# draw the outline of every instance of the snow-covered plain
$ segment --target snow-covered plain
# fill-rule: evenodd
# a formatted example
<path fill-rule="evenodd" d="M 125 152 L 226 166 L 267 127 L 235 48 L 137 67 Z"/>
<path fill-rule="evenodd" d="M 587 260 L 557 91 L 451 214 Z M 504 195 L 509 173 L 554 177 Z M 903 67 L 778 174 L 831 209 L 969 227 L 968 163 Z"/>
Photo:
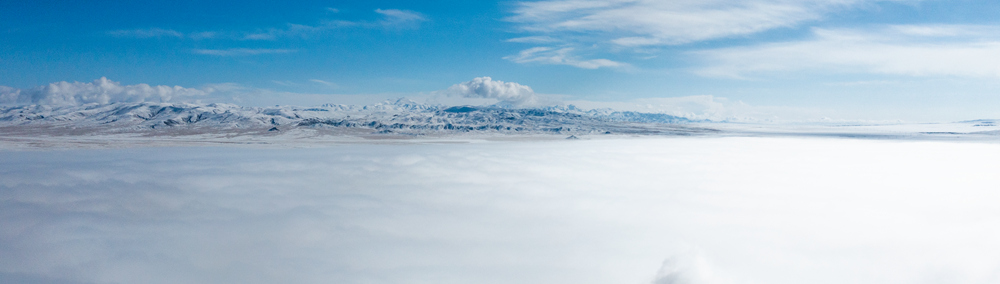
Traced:
<path fill-rule="evenodd" d="M 608 137 L 599 139 L 502 141 L 478 139 L 391 144 L 316 143 L 309 147 L 154 147 L 118 149 L 1 151 L 0 160 L 0 283 L 659 283 L 998 283 L 1000 275 L 1000 144 L 983 142 L 771 136 L 747 135 Z"/>

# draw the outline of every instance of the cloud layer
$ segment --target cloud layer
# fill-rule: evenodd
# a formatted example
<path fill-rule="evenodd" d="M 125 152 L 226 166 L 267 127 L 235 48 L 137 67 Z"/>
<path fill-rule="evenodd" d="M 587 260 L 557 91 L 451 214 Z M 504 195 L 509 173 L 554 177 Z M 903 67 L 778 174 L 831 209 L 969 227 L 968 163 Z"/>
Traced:
<path fill-rule="evenodd" d="M 0 168 L 0 283 L 19 283 L 16 279 L 37 279 L 37 283 L 387 283 L 521 283 L 790 284 L 815 283 L 996 283 L 1000 261 L 998 193 L 1000 153 L 993 144 L 928 142 L 924 143 L 837 139 L 699 138 L 674 137 L 659 139 L 615 139 L 429 144 L 344 144 L 322 148 L 274 149 L 215 147 L 3 152 Z"/>
<path fill-rule="evenodd" d="M 34 104 L 56 106 L 67 106 L 94 103 L 102 104 L 124 102 L 166 102 L 178 99 L 188 99 L 206 96 L 214 90 L 210 89 L 196 89 L 177 86 L 152 86 L 147 84 L 125 85 L 107 79 L 103 77 L 92 82 L 87 83 L 79 82 L 57 82 L 25 90 L 0 86 L 0 104 Z"/>

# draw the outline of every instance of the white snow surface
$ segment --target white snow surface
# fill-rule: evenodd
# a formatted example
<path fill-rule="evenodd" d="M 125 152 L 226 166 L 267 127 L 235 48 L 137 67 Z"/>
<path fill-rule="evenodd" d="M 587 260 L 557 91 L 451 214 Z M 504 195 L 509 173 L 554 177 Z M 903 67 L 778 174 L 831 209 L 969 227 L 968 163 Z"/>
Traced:
<path fill-rule="evenodd" d="M 58 137 L 63 140 L 85 138 L 113 140 L 125 137 L 186 137 L 197 140 L 213 137 L 225 140 L 262 138 L 274 142 L 287 141 L 291 137 L 345 137 L 374 136 L 394 138 L 410 138 L 466 135 L 551 135 L 562 136 L 588 134 L 695 134 L 715 130 L 685 125 L 689 120 L 668 115 L 604 110 L 583 111 L 571 106 L 559 106 L 540 108 L 517 108 L 498 106 L 449 106 L 421 104 L 404 99 L 364 106 L 329 104 L 317 107 L 278 106 L 272 107 L 245 107 L 229 104 L 158 103 L 143 102 L 139 103 L 91 104 L 79 106 L 54 107 L 45 105 L 29 105 L 0 107 L 0 131 L 6 134 L 0 140 L 36 140 L 48 137 Z"/>
<path fill-rule="evenodd" d="M 421 141 L 429 139 L 507 139 L 521 137 L 603 139 L 616 136 L 823 136 L 871 139 L 964 140 L 985 141 L 1000 141 L 1000 122 L 990 119 L 945 123 L 904 124 L 798 123 L 770 124 L 697 121 L 659 113 L 647 113 L 606 109 L 582 110 L 571 105 L 525 108 L 519 108 L 504 104 L 489 106 L 453 106 L 424 104 L 403 99 L 365 106 L 330 104 L 314 107 L 281 106 L 267 107 L 246 107 L 230 104 L 209 104 L 150 102 L 101 104 L 95 103 L 73 106 L 27 105 L 0 107 L 0 148 L 43 147 L 166 145 L 186 145 L 210 143 L 292 145 L 378 139 L 400 141 Z"/>
<path fill-rule="evenodd" d="M 658 137 L 598 139 L 411 144 L 339 144 L 309 148 L 186 147 L 0 152 L 0 283 L 582 283 L 689 284 L 996 283 L 1000 281 L 1000 190 L 1000 145 L 988 143 L 789 137 Z"/>

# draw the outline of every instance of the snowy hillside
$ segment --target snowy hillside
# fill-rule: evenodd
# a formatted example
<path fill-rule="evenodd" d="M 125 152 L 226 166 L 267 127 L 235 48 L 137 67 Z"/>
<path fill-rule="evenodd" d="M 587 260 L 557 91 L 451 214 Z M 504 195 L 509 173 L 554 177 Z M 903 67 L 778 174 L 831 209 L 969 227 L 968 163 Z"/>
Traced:
<path fill-rule="evenodd" d="M 686 127 L 680 124 L 693 122 L 684 118 L 660 114 L 598 110 L 581 110 L 571 106 L 522 109 L 493 106 L 459 106 L 453 107 L 421 104 L 405 99 L 401 99 L 367 106 L 339 105 L 329 104 L 312 108 L 288 106 L 261 107 L 245 107 L 228 104 L 157 103 L 153 102 L 134 103 L 92 104 L 80 106 L 55 107 L 42 105 L 0 107 L 0 128 L 27 130 L 32 129 L 64 130 L 68 133 L 134 133 L 172 131 L 190 133 L 201 133 L 244 130 L 257 131 L 284 131 L 303 128 L 358 133 L 383 134 L 442 134 L 467 132 L 496 133 L 608 134 L 613 133 L 658 134 L 683 134 L 707 131 L 703 129 Z"/>

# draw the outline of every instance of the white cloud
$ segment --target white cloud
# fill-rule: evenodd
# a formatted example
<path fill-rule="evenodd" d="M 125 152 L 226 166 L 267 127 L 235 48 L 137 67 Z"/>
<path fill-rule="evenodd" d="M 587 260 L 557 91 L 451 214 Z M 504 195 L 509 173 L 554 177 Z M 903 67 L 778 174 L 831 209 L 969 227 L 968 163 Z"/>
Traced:
<path fill-rule="evenodd" d="M 794 27 L 810 21 L 820 20 L 829 13 L 877 2 L 916 2 L 920 0 L 674 0 L 670 1 L 648 0 L 544 0 L 519 2 L 508 20 L 517 24 L 520 31 L 530 36 L 520 37 L 525 42 L 544 43 L 533 39 L 552 39 L 548 42 L 567 42 L 560 47 L 540 47 L 523 51 L 518 55 L 507 56 L 517 62 L 545 62 L 551 64 L 562 64 L 592 69 L 612 64 L 619 65 L 624 63 L 610 62 L 605 59 L 566 59 L 559 53 L 565 53 L 567 49 L 583 47 L 617 51 L 628 49 L 637 52 L 648 52 L 649 48 L 684 44 L 702 41 L 751 35 L 772 29 Z M 551 55 L 534 57 L 524 53 L 551 51 Z"/>
<path fill-rule="evenodd" d="M 291 87 L 296 86 L 300 85 L 296 83 L 291 81 L 285 80 L 271 80 L 271 82 L 278 85 Z"/>
<path fill-rule="evenodd" d="M 247 56 L 251 55 L 272 54 L 283 54 L 295 52 L 297 50 L 285 49 L 262 49 L 240 48 L 233 48 L 229 49 L 196 49 L 192 51 L 197 54 L 220 56 Z"/>
<path fill-rule="evenodd" d="M 189 37 L 193 39 L 209 39 L 219 37 L 220 33 L 216 32 L 207 31 L 205 32 L 197 32 L 188 34 L 188 38 Z"/>
<path fill-rule="evenodd" d="M 382 18 L 376 22 L 366 21 L 356 21 L 334 20 L 324 21 L 318 25 L 286 24 L 286 28 L 272 28 L 256 32 L 244 33 L 241 38 L 245 40 L 275 40 L 280 38 L 291 37 L 307 38 L 319 34 L 330 31 L 347 27 L 382 28 L 415 27 L 421 22 L 426 21 L 426 17 L 417 12 L 407 10 L 391 9 L 377 9 L 373 11 Z M 337 9 L 328 8 L 328 10 L 335 13 L 340 13 Z"/>
<path fill-rule="evenodd" d="M 320 84 L 325 86 L 335 88 L 339 86 L 335 83 L 330 82 L 322 80 L 316 79 L 311 79 L 308 81 Z"/>
<path fill-rule="evenodd" d="M 0 87 L 0 103 L 7 104 L 34 104 L 56 106 L 80 105 L 91 103 L 104 104 L 122 102 L 165 102 L 177 99 L 186 99 L 202 97 L 214 91 L 210 89 L 195 89 L 176 86 L 151 86 L 147 84 L 123 85 L 118 82 L 111 81 L 103 77 L 90 83 L 74 82 L 57 82 L 46 85 L 24 90 L 7 87 Z"/>
<path fill-rule="evenodd" d="M 386 26 L 392 26 L 413 25 L 427 20 L 425 16 L 417 12 L 407 10 L 391 9 L 376 9 L 375 12 L 383 16 L 381 23 Z"/>
<path fill-rule="evenodd" d="M 687 279 L 689 284 L 763 283 L 774 284 L 831 283 L 996 283 L 1000 251 L 996 184 L 1000 184 L 1000 152 L 993 143 L 905 142 L 809 138 L 683 137 L 629 139 L 616 135 L 594 139 L 471 143 L 321 142 L 304 147 L 266 145 L 42 151 L 4 151 L 0 167 L 0 282 L 11 283 L 12 274 L 63 280 L 36 283 L 331 283 L 485 283 L 669 283 L 665 279 Z"/>
<path fill-rule="evenodd" d="M 477 98 L 494 99 L 517 106 L 530 105 L 534 104 L 538 102 L 538 98 L 535 93 L 530 87 L 513 82 L 495 81 L 490 77 L 479 77 L 472 80 L 454 85 L 445 90 L 448 95 L 469 98 Z"/>
<path fill-rule="evenodd" d="M 521 24 L 520 28 L 527 32 L 557 35 L 565 32 L 601 34 L 601 38 L 623 46 L 672 45 L 728 37 L 746 35 L 777 28 L 791 27 L 806 21 L 817 20 L 829 12 L 880 0 L 749 0 L 743 1 L 721 0 L 684 0 L 668 1 L 646 0 L 548 0 L 544 1 L 520 2 L 508 20 Z"/>
<path fill-rule="evenodd" d="M 179 38 L 183 38 L 184 34 L 180 32 L 174 30 L 157 28 L 151 28 L 149 29 L 118 30 L 113 31 L 109 31 L 108 34 L 113 36 L 120 37 L 148 38 L 173 37 Z"/>
<path fill-rule="evenodd" d="M 16 88 L 5 86 L 0 86 L 0 104 L 13 104 L 18 103 L 21 99 L 21 90 Z"/>
<path fill-rule="evenodd" d="M 103 78 L 88 83 L 74 82 L 57 82 L 28 89 L 19 89 L 0 85 L 0 105 L 21 105 L 34 104 L 54 106 L 67 106 L 94 103 L 100 104 L 138 102 L 205 103 L 235 103 L 245 106 L 263 106 L 286 105 L 312 106 L 328 103 L 337 103 L 365 105 L 378 103 L 388 99 L 398 98 L 406 95 L 397 93 L 370 94 L 300 93 L 280 91 L 243 85 L 235 83 L 218 83 L 202 85 L 196 88 L 187 88 L 179 86 L 153 86 L 146 84 L 126 85 Z M 270 82 L 280 86 L 293 87 L 301 86 L 301 84 L 291 81 L 274 80 Z M 318 85 L 322 83 L 310 80 Z"/>
<path fill-rule="evenodd" d="M 547 36 L 530 36 L 524 37 L 513 38 L 505 40 L 506 42 L 525 43 L 550 43 L 559 42 L 560 40 Z"/>
<path fill-rule="evenodd" d="M 305 38 L 328 31 L 340 28 L 359 25 L 359 23 L 348 21 L 336 20 L 338 21 L 326 21 L 316 26 L 297 24 L 287 24 L 285 28 L 272 28 L 262 31 L 248 33 L 244 33 L 241 39 L 248 40 L 273 40 L 284 37 L 296 37 Z"/>
<path fill-rule="evenodd" d="M 575 48 L 567 47 L 560 48 L 542 47 L 535 47 L 530 49 L 522 50 L 519 54 L 503 57 L 506 59 L 518 63 L 533 63 L 557 65 L 567 65 L 587 69 L 597 69 L 603 67 L 628 67 L 629 65 L 625 63 L 613 61 L 608 59 L 581 59 L 572 54 Z"/>
<path fill-rule="evenodd" d="M 695 249 L 690 249 L 687 252 L 679 253 L 668 258 L 664 261 L 656 275 L 652 284 L 687 284 L 710 283 L 718 283 L 723 282 L 715 279 L 709 263 L 703 252 Z"/>
<path fill-rule="evenodd" d="M 909 26 L 889 26 L 872 31 L 845 29 L 814 29 L 812 38 L 806 40 L 742 47 L 716 49 L 693 52 L 691 54 L 702 59 L 704 66 L 696 69 L 696 73 L 707 76 L 744 78 L 759 74 L 799 71 L 805 70 L 809 71 L 883 74 L 892 75 L 917 76 L 1000 77 L 1000 34 L 997 27 L 941 25 L 913 25 Z"/>
<path fill-rule="evenodd" d="M 185 33 L 170 29 L 157 28 L 107 31 L 108 35 L 119 37 L 146 38 L 157 38 L 166 37 L 198 39 L 224 38 L 246 40 L 274 40 L 292 37 L 307 38 L 338 29 L 349 27 L 380 28 L 410 28 L 415 27 L 421 22 L 428 21 L 422 13 L 408 10 L 392 9 L 377 9 L 373 12 L 378 15 L 379 20 L 366 21 L 326 20 L 314 25 L 288 23 L 282 28 L 266 28 L 253 31 L 206 31 Z M 325 8 L 329 13 L 340 13 L 337 8 Z"/>

